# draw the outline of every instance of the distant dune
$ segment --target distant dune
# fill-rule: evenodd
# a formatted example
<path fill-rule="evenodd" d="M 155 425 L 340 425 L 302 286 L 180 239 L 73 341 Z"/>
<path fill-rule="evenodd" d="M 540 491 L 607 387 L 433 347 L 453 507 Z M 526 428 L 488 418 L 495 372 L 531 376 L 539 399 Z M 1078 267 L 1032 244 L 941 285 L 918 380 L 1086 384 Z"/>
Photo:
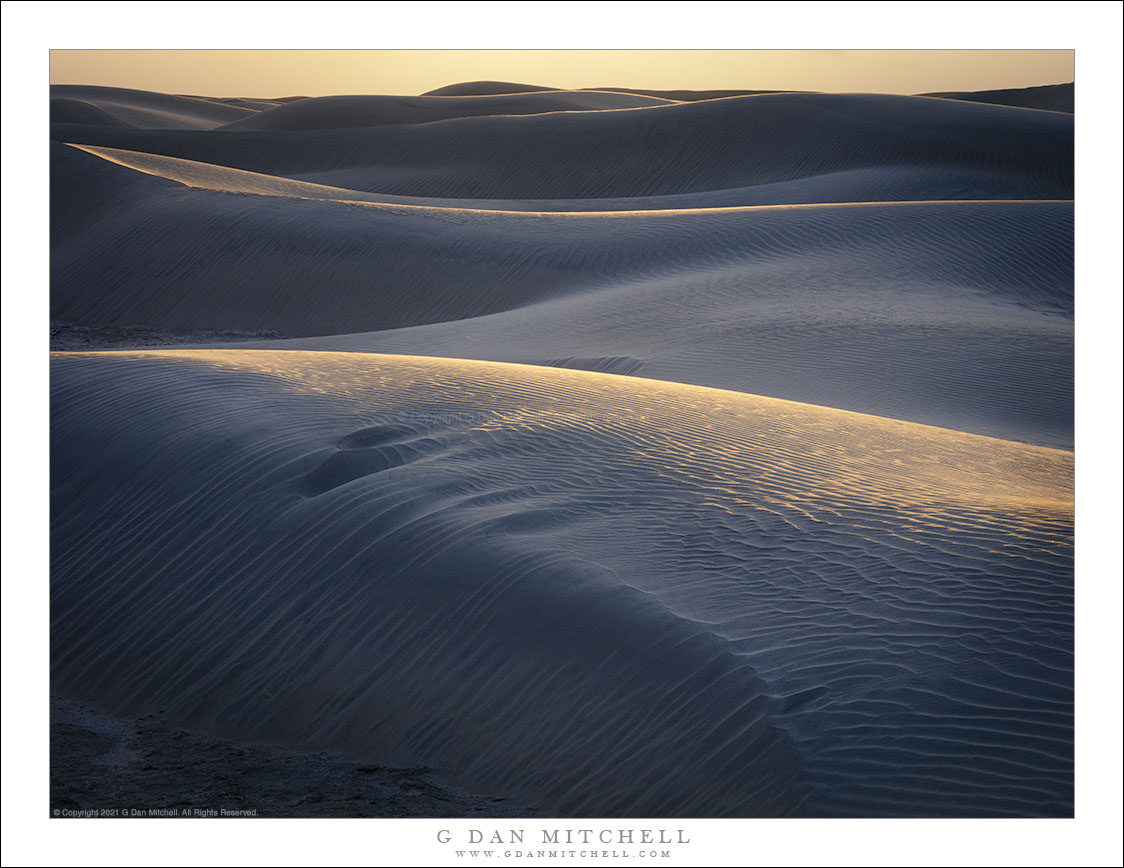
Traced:
<path fill-rule="evenodd" d="M 569 91 L 499 82 L 466 82 L 420 96 L 198 97 L 66 86 L 51 90 L 51 315 L 54 346 L 95 349 L 51 354 L 52 693 L 130 722 L 161 711 L 160 725 L 227 749 L 268 739 L 318 781 L 329 767 L 434 768 L 455 787 L 570 817 L 1073 816 L 1073 114 L 963 95 Z"/>
<path fill-rule="evenodd" d="M 260 112 L 306 98 L 307 97 L 292 97 L 272 99 L 223 98 L 211 97 L 190 97 L 194 99 L 202 99 L 222 104 L 251 109 L 256 112 Z"/>
<path fill-rule="evenodd" d="M 62 116 L 69 116 L 69 122 L 84 123 L 104 123 L 106 118 L 123 127 L 151 130 L 174 130 L 207 129 L 254 114 L 252 109 L 216 102 L 205 98 L 185 97 L 119 88 L 75 85 L 52 85 L 50 89 L 52 101 L 52 116 L 55 111 L 56 100 L 64 100 L 58 110 Z M 89 114 L 80 120 L 73 103 L 81 103 L 96 110 L 99 121 L 94 121 Z"/>
<path fill-rule="evenodd" d="M 427 92 L 422 96 L 471 96 L 526 93 L 558 90 L 549 86 L 493 81 L 473 81 L 453 84 Z"/>
<path fill-rule="evenodd" d="M 1011 106 L 1033 108 L 1074 113 L 1074 83 L 1033 87 L 980 91 L 926 93 L 919 95 Z M 677 101 L 693 101 L 773 93 L 806 93 L 806 91 L 721 89 L 717 90 L 660 90 L 614 87 L 597 87 L 589 90 L 618 92 L 652 96 Z M 554 90 L 548 86 L 489 81 L 480 81 L 455 84 L 428 92 L 428 96 L 455 96 L 523 93 Z"/>
<path fill-rule="evenodd" d="M 1038 109 L 1070 113 L 1074 113 L 1074 83 L 1035 87 L 973 92 L 951 92 L 924 94 L 928 96 Z"/>
<path fill-rule="evenodd" d="M 274 131 L 331 129 L 426 123 L 454 118 L 494 115 L 518 115 L 565 111 L 589 111 L 643 107 L 671 104 L 668 100 L 629 94 L 560 91 L 541 93 L 472 97 L 335 96 L 306 99 L 277 106 L 219 128 L 234 131 Z"/>
<path fill-rule="evenodd" d="M 75 125 L 56 125 L 52 136 L 63 141 L 151 152 L 320 183 L 395 195 L 473 199 L 567 199 L 665 196 L 799 181 L 830 174 L 904 169 L 946 174 L 946 198 L 989 198 L 989 184 L 1003 190 L 1002 198 L 1067 198 L 1072 196 L 1073 118 L 1056 113 L 1041 113 L 961 101 L 889 96 L 779 94 L 667 105 L 653 109 L 460 118 L 431 123 L 350 129 L 222 135 L 189 131 L 170 133 Z M 893 198 L 892 191 L 881 190 L 876 172 L 870 183 L 877 197 Z M 962 177 L 981 180 L 981 194 L 965 187 Z"/>
<path fill-rule="evenodd" d="M 58 123 L 73 124 L 87 124 L 111 126 L 134 126 L 121 120 L 96 104 L 84 100 L 60 97 L 50 99 L 50 120 L 52 124 Z"/>
<path fill-rule="evenodd" d="M 793 91 L 758 90 L 658 90 L 612 87 L 585 88 L 588 91 L 609 91 L 630 94 L 652 96 L 674 101 L 694 101 L 729 97 Z M 490 81 L 478 81 L 461 83 L 444 87 L 427 93 L 426 96 L 466 96 L 471 95 L 527 93 L 554 90 L 545 86 Z"/>
<path fill-rule="evenodd" d="M 678 101 L 693 101 L 775 93 L 803 93 L 807 91 L 775 90 L 655 90 L 607 87 L 594 89 L 597 90 L 612 91 L 653 96 Z"/>

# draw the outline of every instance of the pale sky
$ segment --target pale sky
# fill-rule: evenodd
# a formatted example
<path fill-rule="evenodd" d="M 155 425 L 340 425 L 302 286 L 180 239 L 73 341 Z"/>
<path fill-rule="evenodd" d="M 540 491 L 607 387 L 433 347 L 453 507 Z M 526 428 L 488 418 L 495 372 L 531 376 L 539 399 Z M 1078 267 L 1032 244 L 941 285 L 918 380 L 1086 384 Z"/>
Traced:
<path fill-rule="evenodd" d="M 849 92 L 916 93 L 1025 87 L 1074 81 L 1074 51 L 1065 50 L 378 50 L 51 50 L 50 83 L 114 86 L 173 93 L 234 97 L 317 96 L 335 94 L 418 94 L 460 81 L 500 80 L 567 88 L 611 86 L 656 89 L 780 89 Z"/>

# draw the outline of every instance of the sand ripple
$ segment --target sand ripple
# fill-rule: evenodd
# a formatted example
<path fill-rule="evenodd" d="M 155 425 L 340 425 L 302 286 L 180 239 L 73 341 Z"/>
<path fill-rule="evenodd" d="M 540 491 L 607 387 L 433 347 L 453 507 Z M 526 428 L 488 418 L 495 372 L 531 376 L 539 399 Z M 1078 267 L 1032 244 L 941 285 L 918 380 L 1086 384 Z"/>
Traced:
<path fill-rule="evenodd" d="M 569 815 L 1066 814 L 1072 811 L 1072 454 L 756 396 L 558 368 L 361 354 L 250 351 L 149 351 L 56 355 L 52 379 L 53 685 L 127 713 L 157 705 L 185 725 L 411 764 L 424 758 L 470 789 L 500 791 Z"/>

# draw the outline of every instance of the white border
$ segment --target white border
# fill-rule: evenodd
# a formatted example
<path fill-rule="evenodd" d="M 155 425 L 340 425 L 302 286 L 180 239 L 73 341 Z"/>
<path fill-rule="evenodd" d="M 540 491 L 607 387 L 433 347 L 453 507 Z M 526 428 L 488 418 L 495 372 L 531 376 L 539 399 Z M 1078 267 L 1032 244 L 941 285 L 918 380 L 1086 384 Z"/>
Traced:
<path fill-rule="evenodd" d="M 547 48 L 1076 48 L 1078 142 L 1078 470 L 1078 818 L 1070 821 L 665 821 L 655 827 L 689 828 L 693 844 L 666 864 L 992 865 L 1108 865 L 1120 862 L 1121 772 L 1121 407 L 1121 153 L 1120 149 L 1121 9 L 1118 3 L 535 3 L 5 3 L 3 7 L 3 730 L 3 843 L 5 864 L 150 865 L 453 864 L 435 840 L 436 830 L 467 822 L 418 820 L 206 822 L 192 825 L 57 822 L 48 826 L 47 745 L 47 380 L 45 321 L 47 317 L 47 50 L 66 47 Z"/>

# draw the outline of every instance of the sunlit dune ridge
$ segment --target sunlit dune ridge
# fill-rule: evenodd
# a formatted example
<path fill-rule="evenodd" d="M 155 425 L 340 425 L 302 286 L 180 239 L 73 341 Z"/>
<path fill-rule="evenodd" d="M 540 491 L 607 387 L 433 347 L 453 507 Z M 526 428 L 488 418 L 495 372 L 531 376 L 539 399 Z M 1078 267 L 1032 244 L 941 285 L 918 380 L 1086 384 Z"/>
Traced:
<path fill-rule="evenodd" d="M 796 503 L 807 497 L 812 504 L 853 503 L 868 497 L 895 508 L 949 503 L 1066 512 L 1072 497 L 1072 453 L 796 402 L 669 382 L 493 362 L 376 354 L 217 349 L 144 351 L 144 357 L 168 358 L 275 376 L 290 390 L 355 400 L 384 389 L 401 389 L 437 413 L 476 412 L 479 408 L 456 399 L 465 389 L 470 397 L 487 385 L 487 411 L 498 417 L 480 422 L 480 430 L 579 428 L 643 432 L 653 448 L 652 428 L 667 433 L 659 451 L 672 463 L 700 461 L 717 479 L 724 470 L 731 487 L 748 471 L 761 484 L 775 469 L 785 480 L 801 479 L 787 495 Z M 761 465 L 753 466 L 754 445 L 766 443 Z M 646 448 L 637 458 L 654 455 Z M 130 357 L 128 352 L 105 355 Z"/>
<path fill-rule="evenodd" d="M 434 764 L 476 791 L 504 792 L 567 816 L 771 816 L 796 814 L 1069 815 L 1072 811 L 1071 453 L 745 394 L 580 371 L 472 361 L 347 353 L 209 350 L 55 354 L 52 361 L 52 687 L 127 714 L 160 707 L 176 722 L 216 732 L 335 750 L 374 761 Z"/>
<path fill-rule="evenodd" d="M 138 324 L 171 329 L 266 329 L 291 337 L 336 335 L 291 349 L 363 350 L 588 367 L 786 398 L 1051 446 L 1072 446 L 1072 202 L 895 202 L 764 208 L 683 207 L 652 211 L 545 213 L 531 200 L 508 213 L 490 199 L 456 203 L 365 194 L 165 156 L 54 144 L 52 318 L 72 322 Z"/>
<path fill-rule="evenodd" d="M 570 200 L 550 200 L 551 207 L 541 211 L 534 210 L 535 200 L 429 200 L 423 197 L 400 197 L 314 183 L 156 154 L 95 146 L 74 144 L 69 146 L 127 168 L 199 189 L 254 195 L 326 200 L 350 204 L 368 203 L 394 208 L 437 209 L 486 213 L 514 212 L 540 215 L 601 217 L 676 214 L 698 210 L 726 212 L 756 208 L 774 208 L 825 207 L 829 205 L 852 206 L 860 204 L 885 205 L 885 201 L 790 203 L 730 206 L 708 205 L 709 196 L 647 197 L 610 201 L 622 207 L 608 208 L 603 200 L 571 200 L 576 203 L 591 206 L 589 210 L 565 210 L 563 204 Z M 655 207 L 673 203 L 677 198 L 685 207 Z M 923 203 L 911 200 L 889 200 L 914 205 Z M 1019 201 L 995 199 L 989 197 L 988 201 Z"/>

